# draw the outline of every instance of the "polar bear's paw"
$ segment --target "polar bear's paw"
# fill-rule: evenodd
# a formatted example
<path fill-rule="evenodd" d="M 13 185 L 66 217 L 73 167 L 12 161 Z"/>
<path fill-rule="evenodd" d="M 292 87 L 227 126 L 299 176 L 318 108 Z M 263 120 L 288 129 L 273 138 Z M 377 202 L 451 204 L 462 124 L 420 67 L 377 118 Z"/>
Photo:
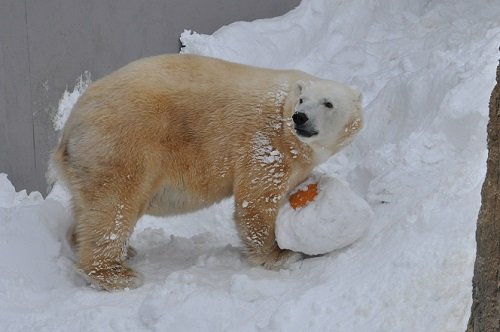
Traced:
<path fill-rule="evenodd" d="M 280 249 L 277 245 L 270 250 L 264 253 L 263 252 L 255 253 L 250 253 L 249 258 L 250 262 L 257 265 L 261 265 L 268 269 L 274 270 L 279 269 L 285 269 L 290 267 L 290 265 L 301 260 L 305 257 L 302 253 L 296 252 L 290 250 L 286 250 Z"/>
<path fill-rule="evenodd" d="M 129 267 L 122 264 L 115 263 L 114 265 L 103 267 L 92 267 L 88 268 L 77 265 L 75 267 L 77 272 L 95 288 L 101 290 L 111 291 L 128 290 L 135 289 L 142 285 L 143 279 L 141 275 Z"/>

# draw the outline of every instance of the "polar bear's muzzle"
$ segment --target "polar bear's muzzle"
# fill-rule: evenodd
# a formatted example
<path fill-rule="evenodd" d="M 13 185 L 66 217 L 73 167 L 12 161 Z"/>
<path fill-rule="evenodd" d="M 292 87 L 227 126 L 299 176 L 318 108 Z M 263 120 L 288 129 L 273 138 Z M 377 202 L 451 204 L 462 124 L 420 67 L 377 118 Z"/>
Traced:
<path fill-rule="evenodd" d="M 308 116 L 305 113 L 301 112 L 295 112 L 292 116 L 293 121 L 295 125 L 295 129 L 298 135 L 304 137 L 310 137 L 314 136 L 318 134 L 318 132 L 313 126 L 309 120 Z"/>

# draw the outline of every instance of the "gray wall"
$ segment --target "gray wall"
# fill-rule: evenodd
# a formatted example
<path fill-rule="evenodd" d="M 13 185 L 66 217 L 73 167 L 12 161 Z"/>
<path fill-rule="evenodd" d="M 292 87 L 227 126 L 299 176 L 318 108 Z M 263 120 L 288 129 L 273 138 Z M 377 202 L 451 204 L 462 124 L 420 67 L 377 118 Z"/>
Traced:
<path fill-rule="evenodd" d="M 46 192 L 45 175 L 49 153 L 57 141 L 57 134 L 52 130 L 51 117 L 63 92 L 69 87 L 73 87 L 77 78 L 86 70 L 91 72 L 93 81 L 135 59 L 154 54 L 178 52 L 179 46 L 178 37 L 185 28 L 209 34 L 221 27 L 234 21 L 279 16 L 299 5 L 300 0 L 113 0 L 0 0 L 0 172 L 7 173 L 17 190 L 25 189 Z"/>

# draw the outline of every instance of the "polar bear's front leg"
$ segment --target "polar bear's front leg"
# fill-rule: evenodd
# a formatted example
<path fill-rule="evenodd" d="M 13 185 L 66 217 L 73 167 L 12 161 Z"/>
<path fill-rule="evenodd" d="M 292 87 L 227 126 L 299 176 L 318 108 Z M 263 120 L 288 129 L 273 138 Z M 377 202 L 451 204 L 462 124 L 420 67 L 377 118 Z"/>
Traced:
<path fill-rule="evenodd" d="M 284 250 L 278 247 L 275 237 L 275 223 L 279 207 L 279 194 L 259 191 L 248 191 L 243 188 L 235 189 L 235 220 L 240 236 L 246 247 L 250 262 L 258 265 L 262 265 L 269 269 L 281 268 L 299 260 L 302 258 L 302 254 L 288 250 Z"/>

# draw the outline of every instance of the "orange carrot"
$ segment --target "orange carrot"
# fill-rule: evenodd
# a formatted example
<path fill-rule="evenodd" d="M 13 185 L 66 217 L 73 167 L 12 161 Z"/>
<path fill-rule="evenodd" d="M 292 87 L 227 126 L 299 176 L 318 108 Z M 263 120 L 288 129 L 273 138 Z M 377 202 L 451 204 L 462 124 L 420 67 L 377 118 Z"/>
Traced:
<path fill-rule="evenodd" d="M 303 191 L 304 190 L 300 190 L 290 196 L 289 199 L 290 204 L 294 210 L 295 209 L 302 208 L 306 206 L 312 201 L 315 199 L 318 194 L 318 190 L 316 182 L 307 186 L 307 190 Z"/>

